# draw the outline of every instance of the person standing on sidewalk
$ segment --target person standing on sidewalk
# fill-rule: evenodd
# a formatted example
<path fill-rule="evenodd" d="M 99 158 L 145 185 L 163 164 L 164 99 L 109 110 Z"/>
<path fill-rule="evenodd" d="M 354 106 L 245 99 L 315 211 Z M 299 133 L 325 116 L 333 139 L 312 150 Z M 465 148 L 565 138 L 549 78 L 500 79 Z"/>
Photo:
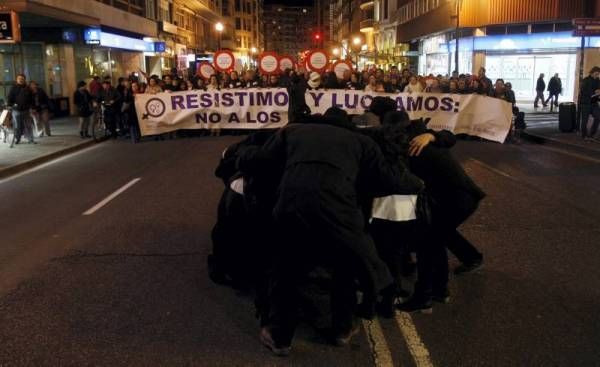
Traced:
<path fill-rule="evenodd" d="M 88 130 L 93 113 L 93 109 L 92 104 L 93 99 L 91 95 L 86 88 L 86 84 L 83 80 L 78 83 L 78 89 L 74 93 L 73 99 L 76 106 L 79 119 L 80 138 L 91 138 Z"/>
<path fill-rule="evenodd" d="M 544 96 L 544 92 L 546 88 L 546 84 L 544 80 L 544 75 L 542 72 L 537 80 L 536 87 L 536 97 L 534 101 L 534 108 L 538 108 L 538 100 L 541 100 L 543 107 L 547 107 Z"/>
<path fill-rule="evenodd" d="M 25 133 L 29 137 L 29 142 L 35 144 L 34 138 L 31 127 L 31 110 L 34 106 L 33 94 L 26 82 L 26 78 L 24 74 L 18 74 L 16 78 L 16 84 L 12 86 L 7 97 L 8 106 L 12 109 L 13 126 L 15 133 L 15 143 L 19 145 L 21 137 Z"/>
<path fill-rule="evenodd" d="M 558 107 L 558 95 L 562 93 L 562 83 L 558 73 L 555 74 L 550 80 L 548 84 L 548 89 L 549 94 L 548 98 L 545 102 L 547 105 L 549 101 L 551 102 L 550 107 L 551 112 L 554 107 Z"/>
<path fill-rule="evenodd" d="M 596 118 L 594 118 L 591 134 L 588 135 L 588 130 L 587 128 L 589 116 L 593 113 L 592 97 L 600 87 L 600 82 L 598 78 L 600 77 L 600 67 L 594 66 L 590 71 L 589 75 L 585 78 L 582 81 L 580 89 L 579 101 L 580 115 L 580 127 L 583 140 L 589 140 L 597 131 L 600 120 Z"/>
<path fill-rule="evenodd" d="M 49 100 L 48 96 L 44 90 L 40 88 L 37 82 L 31 80 L 29 86 L 33 94 L 34 102 L 34 108 L 32 114 L 34 122 L 35 136 L 38 137 L 47 136 L 51 136 L 49 121 Z"/>

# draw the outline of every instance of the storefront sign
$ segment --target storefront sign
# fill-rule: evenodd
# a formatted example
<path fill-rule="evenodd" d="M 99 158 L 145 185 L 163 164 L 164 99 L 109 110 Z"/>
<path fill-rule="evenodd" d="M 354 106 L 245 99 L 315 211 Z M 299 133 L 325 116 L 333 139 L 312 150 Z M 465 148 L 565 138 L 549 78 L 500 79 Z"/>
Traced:
<path fill-rule="evenodd" d="M 279 63 L 279 58 L 277 54 L 273 52 L 264 52 L 259 56 L 259 60 L 258 62 L 260 70 L 262 74 L 272 74 L 280 72 Z"/>
<path fill-rule="evenodd" d="M 306 60 L 306 64 L 307 68 L 311 71 L 322 72 L 327 68 L 328 62 L 328 57 L 325 51 L 321 50 L 311 50 L 307 56 Z"/>
<path fill-rule="evenodd" d="M 214 64 L 215 68 L 219 71 L 228 71 L 234 68 L 235 62 L 235 58 L 232 52 L 228 50 L 220 50 L 215 53 L 214 58 Z"/>
<path fill-rule="evenodd" d="M 161 53 L 166 51 L 166 43 L 164 42 L 154 42 L 154 52 Z"/>
<path fill-rule="evenodd" d="M 20 27 L 18 15 L 16 12 L 4 12 L 0 13 L 0 43 L 12 43 L 20 41 Z"/>
<path fill-rule="evenodd" d="M 101 32 L 100 28 L 92 27 L 94 28 L 88 28 L 84 30 L 84 40 L 86 44 L 95 45 L 99 45 L 101 36 L 100 37 Z"/>
<path fill-rule="evenodd" d="M 197 64 L 197 73 L 203 78 L 207 80 L 210 79 L 211 76 L 216 74 L 215 68 L 214 68 L 212 64 L 207 61 L 203 61 Z"/>
<path fill-rule="evenodd" d="M 281 56 L 279 62 L 279 67 L 282 72 L 286 70 L 287 69 L 292 69 L 293 71 L 295 64 L 293 59 L 291 56 L 283 55 L 285 56 Z"/>
<path fill-rule="evenodd" d="M 541 49 L 579 48 L 582 41 L 578 38 L 572 36 L 571 32 L 553 32 L 551 33 L 521 34 L 517 35 L 497 35 L 481 37 L 473 37 L 473 50 L 518 50 Z M 461 38 L 460 42 L 464 42 Z"/>
<path fill-rule="evenodd" d="M 352 72 L 353 68 L 351 63 L 352 62 L 343 60 L 338 60 L 333 66 L 333 70 L 335 73 L 338 79 L 343 79 L 344 73 L 347 71 Z"/>
<path fill-rule="evenodd" d="M 106 32 L 100 32 L 100 45 L 106 47 L 110 47 L 122 49 L 129 50 L 144 52 L 154 52 L 154 42 L 147 42 L 141 39 L 133 38 L 110 33 Z"/>
<path fill-rule="evenodd" d="M 160 93 L 155 95 L 143 94 L 137 95 L 135 102 L 142 135 L 158 134 L 181 129 L 200 129 L 219 128 L 248 129 L 277 128 L 286 125 L 289 97 L 286 89 L 276 88 L 266 88 L 255 90 L 190 91 L 171 93 Z M 369 106 L 375 96 L 389 97 L 395 100 L 398 108 L 407 112 L 412 119 L 421 118 L 431 118 L 428 127 L 434 130 L 448 130 L 456 134 L 463 133 L 499 142 L 504 141 L 511 127 L 512 107 L 510 103 L 494 98 L 471 94 L 467 95 L 422 93 L 400 94 L 373 93 L 361 91 L 339 90 L 318 90 L 305 93 L 305 100 L 312 113 L 324 113 L 329 107 L 338 107 L 343 109 L 349 114 L 362 114 Z"/>

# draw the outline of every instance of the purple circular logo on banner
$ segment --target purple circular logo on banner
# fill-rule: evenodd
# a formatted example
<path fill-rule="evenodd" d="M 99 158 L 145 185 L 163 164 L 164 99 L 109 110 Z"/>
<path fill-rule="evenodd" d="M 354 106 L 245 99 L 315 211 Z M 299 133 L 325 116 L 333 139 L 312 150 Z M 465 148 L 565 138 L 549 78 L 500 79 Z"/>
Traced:
<path fill-rule="evenodd" d="M 150 98 L 146 103 L 145 107 L 146 113 L 147 115 L 155 118 L 163 115 L 166 109 L 166 105 L 165 104 L 161 99 L 157 98 Z"/>

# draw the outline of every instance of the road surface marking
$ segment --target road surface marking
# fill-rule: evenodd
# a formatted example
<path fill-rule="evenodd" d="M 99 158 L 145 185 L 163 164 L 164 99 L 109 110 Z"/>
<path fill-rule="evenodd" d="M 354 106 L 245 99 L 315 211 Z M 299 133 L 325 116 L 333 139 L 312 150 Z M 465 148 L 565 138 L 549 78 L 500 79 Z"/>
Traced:
<path fill-rule="evenodd" d="M 142 178 L 135 178 L 128 183 L 123 186 L 116 191 L 111 194 L 107 197 L 91 208 L 86 211 L 81 215 L 90 215 L 97 211 L 119 195 L 138 182 Z"/>
<path fill-rule="evenodd" d="M 394 367 L 391 354 L 378 319 L 370 320 L 363 320 L 363 324 L 372 353 L 374 361 L 376 367 Z"/>
<path fill-rule="evenodd" d="M 404 312 L 397 312 L 395 318 L 404 338 L 410 352 L 417 367 L 433 367 L 428 350 L 422 341 L 418 333 L 410 315 Z"/>
<path fill-rule="evenodd" d="M 473 158 L 469 158 L 469 160 L 491 171 L 500 175 L 511 179 L 516 180 L 516 178 L 507 173 L 506 173 L 487 164 L 483 162 Z"/>
<path fill-rule="evenodd" d="M 565 150 L 553 147 L 545 146 L 541 146 L 542 149 L 549 150 L 554 152 L 559 153 L 576 158 L 588 161 L 595 163 L 600 163 L 600 160 L 594 158 L 579 154 L 570 152 Z"/>

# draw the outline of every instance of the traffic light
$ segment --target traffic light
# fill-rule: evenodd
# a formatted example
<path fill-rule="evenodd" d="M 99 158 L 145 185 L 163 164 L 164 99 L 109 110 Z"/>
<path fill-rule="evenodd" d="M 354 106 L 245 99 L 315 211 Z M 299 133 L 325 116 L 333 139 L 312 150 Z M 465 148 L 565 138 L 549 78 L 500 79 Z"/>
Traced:
<path fill-rule="evenodd" d="M 322 34 L 320 32 L 316 32 L 314 35 L 314 40 L 318 42 L 321 41 L 322 37 Z"/>

